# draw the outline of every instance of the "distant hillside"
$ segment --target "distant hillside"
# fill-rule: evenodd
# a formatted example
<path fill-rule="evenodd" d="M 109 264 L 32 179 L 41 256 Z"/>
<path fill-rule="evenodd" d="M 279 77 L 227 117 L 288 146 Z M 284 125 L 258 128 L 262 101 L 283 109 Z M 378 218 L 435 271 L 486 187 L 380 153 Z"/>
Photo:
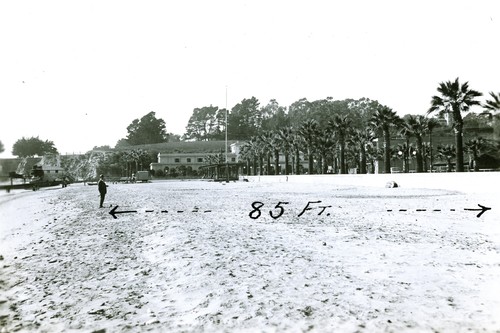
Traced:
<path fill-rule="evenodd" d="M 225 150 L 225 141 L 194 141 L 192 142 L 174 142 L 151 144 L 139 145 L 120 148 L 114 149 L 114 151 L 123 151 L 135 149 L 141 149 L 153 152 L 154 151 L 164 153 L 218 153 Z M 234 140 L 228 140 L 228 148 L 232 143 L 239 142 Z"/>

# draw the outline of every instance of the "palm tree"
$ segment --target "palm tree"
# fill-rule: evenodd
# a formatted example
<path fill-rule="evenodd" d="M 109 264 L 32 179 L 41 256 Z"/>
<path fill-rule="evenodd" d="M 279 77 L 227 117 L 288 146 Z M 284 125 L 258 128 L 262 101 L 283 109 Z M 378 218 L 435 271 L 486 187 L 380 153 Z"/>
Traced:
<path fill-rule="evenodd" d="M 446 160 L 447 164 L 447 172 L 451 172 L 452 170 L 452 161 L 456 156 L 456 148 L 452 145 L 447 145 L 441 146 L 441 145 L 437 147 L 437 153 L 438 157 L 444 160 Z"/>
<path fill-rule="evenodd" d="M 277 134 L 279 142 L 285 158 L 285 175 L 288 175 L 289 155 L 291 153 L 293 146 L 293 131 L 291 127 L 285 127 L 281 129 L 280 129 Z"/>
<path fill-rule="evenodd" d="M 432 134 L 434 130 L 434 129 L 440 126 L 440 124 L 436 118 L 427 118 L 427 132 L 429 135 L 429 143 L 430 149 L 429 153 L 430 161 L 430 169 L 432 173 L 433 163 L 433 153 Z"/>
<path fill-rule="evenodd" d="M 391 152 L 391 155 L 395 158 L 404 160 L 403 161 L 403 167 L 404 173 L 409 173 L 409 162 L 410 158 L 413 154 L 415 151 L 412 145 L 408 144 L 410 143 L 408 142 L 402 144 L 398 144 Z"/>
<path fill-rule="evenodd" d="M 346 116 L 342 116 L 336 115 L 331 119 L 330 119 L 327 126 L 333 136 L 337 142 L 339 146 L 340 154 L 340 174 L 347 174 L 345 159 L 345 155 L 346 143 L 350 130 L 351 120 Z"/>
<path fill-rule="evenodd" d="M 401 146 L 402 145 L 398 145 L 398 149 L 401 153 L 401 157 L 403 158 L 404 171 L 405 173 L 409 173 L 409 159 L 411 155 L 410 154 L 409 150 L 410 144 L 410 140 L 413 133 L 411 128 L 407 121 L 404 120 L 400 122 L 399 134 L 405 139 L 405 144 Z"/>
<path fill-rule="evenodd" d="M 416 172 L 418 173 L 423 172 L 423 137 L 428 128 L 427 125 L 428 121 L 426 117 L 422 115 L 415 116 L 411 115 L 406 119 L 406 124 L 408 128 L 415 137 L 416 139 Z"/>
<path fill-rule="evenodd" d="M 252 170 L 253 168 L 252 173 L 254 176 L 257 175 L 257 161 L 261 159 L 260 155 L 261 151 L 260 143 L 258 137 L 253 136 L 255 137 L 251 137 L 249 141 L 245 144 L 248 148 L 248 157 L 251 161 L 252 165 L 251 164 Z M 247 163 L 248 167 L 248 172 L 250 175 L 250 167 L 249 163 Z"/>
<path fill-rule="evenodd" d="M 380 159 L 380 157 L 384 154 L 383 149 L 377 149 L 377 146 L 372 142 L 373 143 L 369 143 L 366 147 L 366 151 L 367 161 L 370 165 L 370 169 L 369 173 L 375 173 L 375 162 Z"/>
<path fill-rule="evenodd" d="M 422 146 L 422 150 L 423 168 L 423 172 L 427 172 L 428 171 L 427 166 L 428 165 L 427 162 L 431 152 L 431 146 L 429 142 L 424 142 Z"/>
<path fill-rule="evenodd" d="M 468 81 L 461 85 L 458 78 L 453 82 L 449 81 L 440 83 L 437 89 L 441 96 L 432 96 L 431 105 L 427 113 L 437 112 L 441 115 L 450 114 L 453 121 L 453 127 L 455 134 L 456 158 L 457 159 L 456 170 L 458 172 L 464 172 L 463 163 L 464 163 L 463 154 L 463 121 L 461 113 L 469 111 L 470 107 L 476 105 L 480 105 L 480 102 L 475 99 L 483 94 L 479 92 L 468 88 Z"/>
<path fill-rule="evenodd" d="M 477 137 L 479 138 L 469 140 L 465 143 L 466 149 L 466 150 L 471 156 L 470 161 L 474 171 L 479 171 L 479 167 L 477 163 L 478 156 L 480 155 L 483 150 L 487 148 L 487 146 L 488 146 L 486 142 L 482 137 Z"/>
<path fill-rule="evenodd" d="M 304 122 L 300 127 L 298 133 L 303 139 L 305 144 L 306 151 L 308 156 L 308 160 L 309 174 L 313 173 L 313 166 L 315 146 L 316 141 L 319 134 L 319 124 L 315 119 L 311 119 Z"/>
<path fill-rule="evenodd" d="M 363 130 L 356 129 L 353 134 L 352 138 L 352 142 L 358 146 L 359 151 L 359 155 L 360 173 L 365 175 L 367 172 L 366 163 L 367 165 L 367 150 L 369 143 L 370 145 L 375 138 L 375 135 L 373 131 L 369 126 Z"/>
<path fill-rule="evenodd" d="M 251 161 L 250 154 L 250 148 L 248 144 L 247 143 L 249 142 L 246 142 L 240 146 L 239 159 L 239 160 L 247 162 L 246 163 L 246 172 L 243 174 L 248 175 L 248 173 L 250 165 L 250 159 Z"/>
<path fill-rule="evenodd" d="M 270 175 L 271 165 L 271 157 L 274 150 L 273 146 L 274 146 L 273 140 L 274 136 L 273 132 L 269 131 L 265 131 L 258 137 L 258 141 L 263 154 L 266 158 L 266 175 Z"/>
<path fill-rule="evenodd" d="M 316 141 L 316 150 L 319 156 L 319 165 L 318 170 L 320 174 L 325 174 L 327 169 L 327 155 L 329 151 L 331 151 L 332 147 L 334 147 L 334 143 L 328 135 L 326 131 L 324 130 L 319 133 L 319 134 Z"/>
<path fill-rule="evenodd" d="M 492 99 L 485 102 L 484 107 L 486 110 L 494 112 L 499 111 L 500 111 L 500 93 L 496 94 L 493 92 L 491 92 L 489 93 Z"/>
<path fill-rule="evenodd" d="M 384 140 L 384 173 L 390 173 L 391 154 L 390 137 L 390 129 L 399 125 L 401 120 L 394 111 L 390 108 L 386 106 L 382 106 L 377 108 L 370 121 L 370 124 L 376 129 L 382 132 Z"/>
<path fill-rule="evenodd" d="M 278 135 L 276 134 L 275 133 L 272 137 L 271 142 L 272 150 L 274 154 L 274 173 L 275 175 L 279 175 L 281 170 L 280 171 L 279 159 L 281 147 L 281 142 Z"/>
<path fill-rule="evenodd" d="M 294 173 L 298 175 L 300 175 L 301 171 L 300 156 L 300 150 L 304 143 L 302 136 L 297 133 L 294 130 L 291 141 L 292 145 L 292 149 L 294 153 Z"/>

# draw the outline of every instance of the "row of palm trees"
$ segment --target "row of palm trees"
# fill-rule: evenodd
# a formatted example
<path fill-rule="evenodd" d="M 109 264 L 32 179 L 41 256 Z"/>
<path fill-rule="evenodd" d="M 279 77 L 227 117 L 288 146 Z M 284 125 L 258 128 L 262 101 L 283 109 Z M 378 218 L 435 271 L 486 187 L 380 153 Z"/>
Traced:
<path fill-rule="evenodd" d="M 405 121 L 398 117 L 394 111 L 387 107 L 383 107 L 375 111 L 367 127 L 363 129 L 357 129 L 353 127 L 348 115 L 334 115 L 323 128 L 314 118 L 305 122 L 296 129 L 292 127 L 286 127 L 274 132 L 268 131 L 252 138 L 241 147 L 241 158 L 252 164 L 254 170 L 260 169 L 263 174 L 279 173 L 279 166 L 280 154 L 284 157 L 285 166 L 290 166 L 289 159 L 293 159 L 292 168 L 285 167 L 284 172 L 287 176 L 291 170 L 295 174 L 301 174 L 301 155 L 303 155 L 308 165 L 307 173 L 327 173 L 329 164 L 333 166 L 334 171 L 345 175 L 350 167 L 359 168 L 360 173 L 367 173 L 367 164 L 372 165 L 383 153 L 385 166 L 385 172 L 390 172 L 391 162 L 394 150 L 391 146 L 391 135 L 397 129 L 406 139 L 408 143 L 395 150 L 404 152 L 404 156 L 412 156 L 409 152 L 410 146 L 409 140 L 414 135 L 417 139 L 417 147 L 415 151 L 417 158 L 417 172 L 423 172 L 423 135 L 427 133 L 432 134 L 432 130 L 439 123 L 433 118 L 428 118 L 421 116 L 411 116 Z M 379 131 L 384 139 L 382 152 L 378 149 L 377 139 Z M 271 167 L 271 159 L 274 159 L 274 168 Z"/>
<path fill-rule="evenodd" d="M 408 172 L 409 159 L 414 156 L 416 160 L 416 172 L 425 172 L 427 164 L 423 161 L 429 159 L 432 167 L 434 157 L 433 152 L 432 132 L 439 124 L 439 120 L 428 116 L 436 113 L 440 116 L 449 116 L 452 120 L 452 125 L 455 135 L 455 145 L 441 146 L 438 152 L 439 157 L 444 158 L 451 164 L 451 159 L 456 158 L 456 171 L 464 171 L 464 153 L 462 112 L 469 111 L 471 106 L 481 105 L 477 98 L 483 94 L 468 88 L 468 83 L 460 84 L 458 78 L 456 80 L 440 83 L 437 89 L 440 95 L 432 97 L 427 116 L 419 115 L 401 118 L 388 106 L 380 106 L 372 111 L 372 116 L 364 128 L 354 128 L 348 114 L 334 114 L 327 124 L 321 124 L 313 119 L 308 120 L 296 127 L 285 127 L 275 131 L 268 131 L 253 137 L 241 147 L 241 158 L 247 162 L 248 167 L 252 166 L 255 174 L 257 169 L 263 174 L 280 174 L 279 163 L 280 155 L 284 156 L 285 163 L 284 174 L 301 174 L 301 152 L 307 160 L 309 173 L 327 173 L 329 161 L 335 171 L 346 175 L 350 166 L 357 167 L 360 173 L 367 173 L 367 163 L 373 167 L 376 160 L 383 155 L 385 173 L 390 173 L 394 149 L 391 145 L 391 138 L 395 133 L 406 141 L 396 149 L 404 157 L 404 169 Z M 483 106 L 487 111 L 500 111 L 500 94 L 490 93 L 492 99 L 487 101 Z M 377 149 L 378 138 L 382 139 L 383 148 Z M 424 143 L 424 137 L 428 135 L 428 143 Z M 449 149 L 456 149 L 454 154 L 449 153 Z M 411 143 L 411 139 L 415 139 L 415 148 Z M 274 169 L 270 164 L 274 158 Z M 288 164 L 292 158 L 292 165 Z"/>

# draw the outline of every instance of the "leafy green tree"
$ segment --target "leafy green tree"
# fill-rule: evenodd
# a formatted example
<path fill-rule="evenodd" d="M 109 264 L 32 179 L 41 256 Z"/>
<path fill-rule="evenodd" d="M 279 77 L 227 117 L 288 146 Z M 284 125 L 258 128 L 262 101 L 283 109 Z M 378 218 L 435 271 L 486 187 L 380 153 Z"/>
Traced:
<path fill-rule="evenodd" d="M 44 140 L 46 141 L 40 140 L 38 136 L 36 137 L 24 138 L 24 137 L 16 141 L 13 146 L 12 154 L 19 157 L 25 157 L 42 156 L 46 154 L 57 154 L 58 152 L 54 145 L 53 141 Z"/>
<path fill-rule="evenodd" d="M 455 133 L 456 165 L 456 172 L 464 172 L 463 143 L 463 123 L 462 112 L 468 112 L 471 106 L 480 105 L 480 102 L 475 98 L 482 96 L 480 92 L 470 89 L 468 83 L 460 84 L 457 77 L 454 82 L 449 81 L 440 83 L 437 89 L 440 94 L 432 97 L 431 102 L 431 106 L 428 111 L 428 113 L 438 112 L 441 115 L 445 114 L 450 115 L 453 121 L 453 128 Z"/>
<path fill-rule="evenodd" d="M 261 130 L 266 131 L 276 131 L 287 126 L 289 122 L 289 118 L 286 112 L 286 107 L 280 106 L 278 102 L 274 99 L 271 99 L 268 104 L 261 109 Z"/>
<path fill-rule="evenodd" d="M 484 105 L 484 108 L 489 111 L 494 112 L 500 111 L 500 93 L 495 94 L 494 92 L 490 92 L 491 99 L 486 101 Z"/>
<path fill-rule="evenodd" d="M 167 142 L 168 140 L 168 134 L 166 133 L 166 129 L 165 120 L 156 118 L 155 112 L 152 111 L 144 116 L 140 119 L 133 120 L 131 124 L 127 128 L 128 134 L 127 138 L 127 142 L 131 145 L 137 145 L 158 143 Z"/>
<path fill-rule="evenodd" d="M 371 118 L 370 123 L 373 127 L 382 133 L 384 141 L 384 173 L 390 173 L 391 152 L 390 139 L 390 134 L 391 128 L 397 127 L 400 124 L 401 120 L 394 111 L 390 108 L 386 106 L 380 106 L 374 113 Z"/>
<path fill-rule="evenodd" d="M 259 133 L 262 120 L 261 111 L 259 107 L 259 101 L 254 97 L 243 100 L 232 108 L 230 113 L 228 116 L 228 138 L 235 140 L 247 140 Z"/>
<path fill-rule="evenodd" d="M 179 176 L 179 171 L 176 169 L 178 168 L 172 167 L 169 171 L 168 175 L 171 177 L 175 178 Z"/>
<path fill-rule="evenodd" d="M 470 112 L 464 118 L 463 116 L 464 132 L 468 132 L 470 130 L 468 129 L 486 128 L 491 127 L 491 116 L 488 112 L 479 114 L 478 113 Z"/>
<path fill-rule="evenodd" d="M 225 109 L 220 109 L 216 106 L 207 106 L 209 107 L 195 108 L 190 118 L 184 135 L 185 139 L 193 139 L 198 141 L 221 140 L 225 137 Z"/>
<path fill-rule="evenodd" d="M 289 124 L 294 128 L 299 128 L 302 124 L 311 119 L 311 103 L 306 98 L 302 98 L 295 102 L 290 105 L 288 110 Z"/>
<path fill-rule="evenodd" d="M 370 122 L 371 118 L 377 109 L 383 106 L 375 100 L 371 100 L 367 98 L 362 98 L 357 100 L 346 100 L 347 106 L 347 111 L 352 124 L 352 127 L 357 129 L 364 130 L 367 125 Z"/>
<path fill-rule="evenodd" d="M 127 139 L 123 138 L 121 139 L 119 139 L 115 145 L 115 148 L 127 148 L 131 146 L 131 145 L 128 141 Z"/>

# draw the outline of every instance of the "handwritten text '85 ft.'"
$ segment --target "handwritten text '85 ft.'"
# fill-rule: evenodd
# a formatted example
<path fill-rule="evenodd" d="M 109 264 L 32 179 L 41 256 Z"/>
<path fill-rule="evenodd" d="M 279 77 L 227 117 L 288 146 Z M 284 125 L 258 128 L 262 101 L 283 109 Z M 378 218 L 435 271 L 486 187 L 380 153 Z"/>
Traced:
<path fill-rule="evenodd" d="M 324 211 L 328 208 L 332 207 L 331 205 L 325 206 L 318 206 L 312 207 L 311 204 L 318 204 L 323 202 L 319 200 L 317 201 L 309 201 L 298 215 L 300 217 L 307 211 L 315 209 L 321 209 L 317 215 L 322 215 Z M 274 219 L 278 219 L 284 214 L 285 210 L 284 205 L 290 204 L 287 202 L 280 202 L 275 205 L 274 209 L 269 210 L 269 215 Z M 249 214 L 249 217 L 253 219 L 258 219 L 262 213 L 261 208 L 263 208 L 265 204 L 259 201 L 254 201 L 251 205 L 253 209 Z M 326 215 L 328 216 L 331 214 L 327 213 Z"/>

